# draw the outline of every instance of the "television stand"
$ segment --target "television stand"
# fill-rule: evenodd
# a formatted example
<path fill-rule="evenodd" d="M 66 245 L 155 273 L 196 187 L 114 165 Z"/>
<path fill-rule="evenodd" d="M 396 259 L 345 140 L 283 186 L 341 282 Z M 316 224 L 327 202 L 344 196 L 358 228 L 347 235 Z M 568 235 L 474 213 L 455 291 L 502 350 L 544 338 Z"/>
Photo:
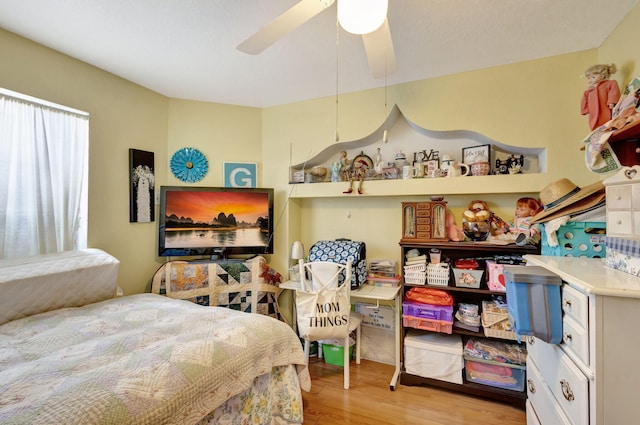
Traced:
<path fill-rule="evenodd" d="M 229 260 L 229 249 L 227 248 L 216 248 L 210 258 L 211 261 L 225 261 Z"/>

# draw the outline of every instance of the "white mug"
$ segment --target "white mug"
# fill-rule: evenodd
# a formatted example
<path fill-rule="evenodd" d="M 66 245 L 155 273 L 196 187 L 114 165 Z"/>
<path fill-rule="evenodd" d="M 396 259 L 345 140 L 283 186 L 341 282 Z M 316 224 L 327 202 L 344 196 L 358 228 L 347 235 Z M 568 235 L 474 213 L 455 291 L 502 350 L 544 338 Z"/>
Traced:
<path fill-rule="evenodd" d="M 467 165 L 463 163 L 459 162 L 454 162 L 456 163 L 451 164 L 448 170 L 447 175 L 449 177 L 453 177 L 466 176 L 470 174 L 470 167 Z"/>
<path fill-rule="evenodd" d="M 420 178 L 425 177 L 425 164 L 421 162 L 413 166 L 412 171 L 412 177 L 415 178 Z"/>
<path fill-rule="evenodd" d="M 413 167 L 410 165 L 406 165 L 402 167 L 402 178 L 405 179 L 411 179 L 413 176 Z"/>

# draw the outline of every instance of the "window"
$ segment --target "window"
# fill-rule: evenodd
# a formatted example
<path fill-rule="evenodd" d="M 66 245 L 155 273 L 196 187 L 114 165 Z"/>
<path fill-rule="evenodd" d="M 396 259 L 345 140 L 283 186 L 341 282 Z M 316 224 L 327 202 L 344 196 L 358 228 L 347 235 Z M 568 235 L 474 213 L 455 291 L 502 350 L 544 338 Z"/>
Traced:
<path fill-rule="evenodd" d="M 2 151 L 0 158 L 0 258 L 11 258 L 85 248 L 87 243 L 88 165 L 88 139 L 89 117 L 87 113 L 44 101 L 0 88 L 0 144 Z"/>

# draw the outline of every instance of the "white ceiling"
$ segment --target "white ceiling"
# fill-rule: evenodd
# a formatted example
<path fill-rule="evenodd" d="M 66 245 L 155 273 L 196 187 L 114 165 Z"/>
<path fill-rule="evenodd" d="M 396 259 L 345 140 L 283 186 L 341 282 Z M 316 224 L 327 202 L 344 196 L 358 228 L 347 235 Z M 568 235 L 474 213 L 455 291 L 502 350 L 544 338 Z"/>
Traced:
<path fill-rule="evenodd" d="M 0 0 L 0 27 L 91 64 L 169 97 L 250 106 L 263 107 L 334 95 L 337 87 L 340 93 L 384 86 L 385 79 L 372 79 L 361 37 L 339 31 L 338 80 L 336 85 L 336 8 L 335 4 L 257 56 L 247 55 L 236 50 L 237 45 L 262 26 L 296 3 L 298 0 Z M 386 78 L 389 85 L 595 48 L 601 44 L 639 0 L 390 0 L 388 18 L 398 63 L 398 72 Z"/>

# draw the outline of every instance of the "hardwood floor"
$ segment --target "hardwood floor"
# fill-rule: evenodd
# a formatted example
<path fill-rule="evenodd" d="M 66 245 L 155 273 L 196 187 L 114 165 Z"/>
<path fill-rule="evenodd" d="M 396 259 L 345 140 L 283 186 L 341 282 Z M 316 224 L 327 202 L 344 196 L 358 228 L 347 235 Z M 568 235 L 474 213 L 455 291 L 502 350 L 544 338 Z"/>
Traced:
<path fill-rule="evenodd" d="M 526 425 L 526 419 L 524 410 L 501 403 L 429 387 L 397 385 L 395 391 L 390 391 L 389 383 L 394 371 L 394 366 L 364 360 L 357 366 L 353 360 L 350 364 L 350 390 L 343 390 L 343 367 L 326 364 L 322 359 L 311 358 L 309 367 L 312 380 L 312 387 L 309 393 L 303 392 L 305 425 L 353 424 L 436 425 Z"/>

